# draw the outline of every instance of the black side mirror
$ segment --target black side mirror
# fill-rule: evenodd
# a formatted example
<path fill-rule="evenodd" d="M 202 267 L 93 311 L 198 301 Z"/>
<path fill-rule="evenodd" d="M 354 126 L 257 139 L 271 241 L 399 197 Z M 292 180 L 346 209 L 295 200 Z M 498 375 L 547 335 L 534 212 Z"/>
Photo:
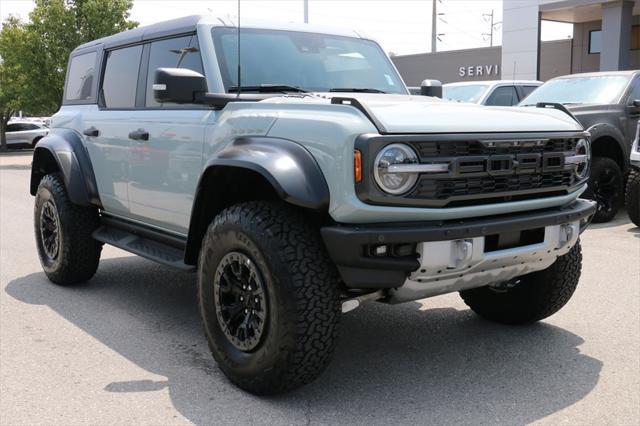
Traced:
<path fill-rule="evenodd" d="M 438 80 L 433 80 L 427 79 L 422 82 L 420 88 L 420 94 L 424 96 L 430 96 L 435 97 L 442 98 L 442 83 Z"/>
<path fill-rule="evenodd" d="M 157 102 L 162 103 L 167 102 L 183 104 L 197 102 L 197 98 L 196 94 L 203 94 L 208 91 L 205 77 L 201 74 L 192 70 L 181 68 L 158 68 L 155 72 L 155 76 L 153 86 L 154 97 Z"/>
<path fill-rule="evenodd" d="M 636 107 L 640 107 L 640 99 L 635 99 L 634 101 L 633 99 L 632 106 Z"/>

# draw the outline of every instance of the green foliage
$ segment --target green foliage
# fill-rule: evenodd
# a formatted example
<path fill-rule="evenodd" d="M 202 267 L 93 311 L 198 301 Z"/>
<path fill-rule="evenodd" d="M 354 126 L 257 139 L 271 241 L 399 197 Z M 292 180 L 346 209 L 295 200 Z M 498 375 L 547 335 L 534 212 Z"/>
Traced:
<path fill-rule="evenodd" d="M 36 0 L 36 6 L 29 16 L 29 21 L 24 23 L 13 17 L 8 18 L 0 31 L 0 131 L 4 140 L 4 118 L 10 111 L 21 110 L 34 115 L 50 115 L 58 109 L 61 102 L 68 58 L 71 51 L 80 44 L 136 27 L 137 23 L 129 19 L 132 0 Z"/>

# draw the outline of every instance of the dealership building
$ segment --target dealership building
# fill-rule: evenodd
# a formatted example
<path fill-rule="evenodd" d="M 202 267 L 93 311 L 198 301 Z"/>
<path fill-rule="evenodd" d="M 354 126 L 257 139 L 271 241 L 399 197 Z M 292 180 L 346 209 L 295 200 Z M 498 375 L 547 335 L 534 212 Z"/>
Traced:
<path fill-rule="evenodd" d="M 619 70 L 640 69 L 640 0 L 503 0 L 502 46 L 431 53 L 396 56 L 392 58 L 398 69 L 408 85 L 415 86 L 427 78 L 440 80 L 445 83 L 463 81 L 506 79 L 546 80 L 559 75 L 585 72 Z M 540 42 L 540 25 L 543 20 L 573 23 L 573 39 Z"/>

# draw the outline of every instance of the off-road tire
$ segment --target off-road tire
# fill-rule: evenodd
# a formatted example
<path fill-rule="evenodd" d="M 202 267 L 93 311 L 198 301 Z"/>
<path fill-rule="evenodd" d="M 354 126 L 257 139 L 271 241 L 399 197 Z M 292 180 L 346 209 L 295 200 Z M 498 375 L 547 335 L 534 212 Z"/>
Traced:
<path fill-rule="evenodd" d="M 318 227 L 314 227 L 301 211 L 292 206 L 276 202 L 249 202 L 233 206 L 221 212 L 209 227 L 203 240 L 198 267 L 198 303 L 206 337 L 211 351 L 220 368 L 231 381 L 244 390 L 257 394 L 273 394 L 288 391 L 311 382 L 324 370 L 330 361 L 336 344 L 340 313 L 338 278 L 337 270 L 330 260 L 321 239 Z M 249 257 L 261 275 L 268 305 L 266 325 L 257 346 L 252 351 L 242 351 L 232 344 L 225 334 L 218 319 L 214 291 L 214 277 L 221 260 L 231 252 L 241 252 Z"/>
<path fill-rule="evenodd" d="M 636 226 L 640 227 L 640 172 L 636 170 L 632 170 L 628 177 L 625 194 L 626 206 L 629 217 Z"/>
<path fill-rule="evenodd" d="M 97 209 L 89 207 L 83 207 L 73 204 L 69 198 L 61 176 L 57 173 L 45 175 L 39 184 L 35 199 L 34 216 L 34 225 L 37 249 L 42 267 L 46 275 L 51 282 L 61 285 L 71 285 L 87 281 L 95 274 L 99 263 L 102 247 L 101 243 L 92 238 L 92 233 L 99 225 L 99 218 Z M 57 212 L 59 240 L 57 255 L 52 259 L 46 254 L 40 229 L 43 207 L 47 201 L 52 202 Z"/>
<path fill-rule="evenodd" d="M 587 189 L 584 194 L 585 198 L 597 201 L 597 209 L 593 219 L 593 223 L 603 223 L 611 221 L 614 218 L 623 202 L 624 190 L 623 175 L 619 165 L 613 159 L 606 157 L 594 157 L 591 166 L 590 175 Z M 604 185 L 605 181 L 608 184 Z"/>
<path fill-rule="evenodd" d="M 547 269 L 539 271 L 517 278 L 513 287 L 499 290 L 488 286 L 462 291 L 460 294 L 465 303 L 477 314 L 489 320 L 505 324 L 525 324 L 541 320 L 550 316 L 560 310 L 571 298 L 577 286 L 580 277 L 582 254 L 579 240 L 574 247 L 566 254 L 560 257 Z"/>

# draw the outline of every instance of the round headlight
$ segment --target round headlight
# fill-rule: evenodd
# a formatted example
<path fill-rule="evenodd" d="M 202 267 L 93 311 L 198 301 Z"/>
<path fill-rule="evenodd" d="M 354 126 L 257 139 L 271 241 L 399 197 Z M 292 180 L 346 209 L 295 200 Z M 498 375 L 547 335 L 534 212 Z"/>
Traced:
<path fill-rule="evenodd" d="M 576 149 L 576 155 L 582 156 L 583 155 L 585 156 L 585 160 L 577 163 L 575 171 L 576 175 L 579 179 L 587 178 L 589 171 L 589 164 L 591 159 L 590 144 L 588 139 L 581 139 L 577 142 Z"/>
<path fill-rule="evenodd" d="M 418 157 L 412 148 L 403 144 L 392 144 L 383 148 L 376 157 L 374 165 L 374 178 L 379 187 L 385 192 L 396 195 L 401 194 L 409 190 L 416 182 L 418 178 L 418 174 L 413 172 L 390 172 L 389 166 L 404 164 L 414 164 L 418 163 Z"/>

